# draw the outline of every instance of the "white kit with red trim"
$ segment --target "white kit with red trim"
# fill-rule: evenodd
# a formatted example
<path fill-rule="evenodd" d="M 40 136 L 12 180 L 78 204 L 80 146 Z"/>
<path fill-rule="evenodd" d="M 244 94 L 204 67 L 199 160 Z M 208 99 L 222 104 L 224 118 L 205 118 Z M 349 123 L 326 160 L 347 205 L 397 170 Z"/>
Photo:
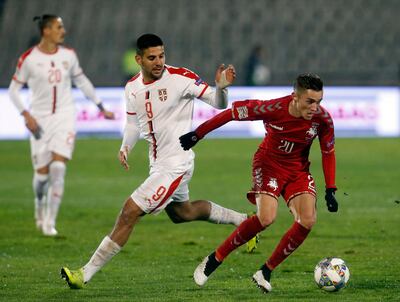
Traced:
<path fill-rule="evenodd" d="M 191 165 L 195 154 L 191 151 L 185 151 L 180 147 L 179 137 L 187 132 L 191 131 L 194 103 L 194 99 L 198 98 L 211 105 L 215 106 L 216 93 L 215 88 L 209 86 L 197 75 L 191 71 L 185 68 L 178 68 L 165 65 L 165 69 L 160 79 L 149 83 L 144 83 L 141 73 L 132 78 L 127 84 L 125 88 L 125 92 L 127 101 L 127 112 L 128 116 L 135 116 L 136 126 L 137 128 L 149 144 L 149 151 L 150 165 L 153 167 L 160 167 L 170 169 L 176 171 L 184 171 Z"/>
<path fill-rule="evenodd" d="M 16 71 L 12 79 L 23 84 L 27 83 L 31 92 L 31 114 L 37 117 L 41 117 L 49 115 L 59 111 L 75 111 L 71 88 L 71 79 L 83 73 L 79 63 L 78 59 L 74 50 L 63 46 L 59 46 L 56 52 L 50 54 L 42 52 L 36 45 L 24 53 L 19 59 Z"/>

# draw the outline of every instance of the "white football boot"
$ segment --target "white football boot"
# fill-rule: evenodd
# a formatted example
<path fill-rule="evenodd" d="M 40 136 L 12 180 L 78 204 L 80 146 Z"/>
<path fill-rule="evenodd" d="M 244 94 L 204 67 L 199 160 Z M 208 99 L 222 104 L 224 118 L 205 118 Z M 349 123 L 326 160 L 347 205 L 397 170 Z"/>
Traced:
<path fill-rule="evenodd" d="M 258 288 L 259 288 L 265 293 L 267 293 L 271 291 L 272 289 L 272 287 L 269 281 L 269 278 L 266 278 L 263 273 L 262 269 L 258 270 L 252 277 L 253 282 L 255 282 Z"/>
<path fill-rule="evenodd" d="M 43 221 L 42 231 L 45 236 L 56 236 L 58 233 L 56 229 L 55 228 L 55 222 L 50 221 L 47 219 L 45 219 L 44 223 Z"/>
<path fill-rule="evenodd" d="M 218 262 L 215 257 L 215 252 L 213 252 L 213 253 L 204 258 L 202 262 L 198 265 L 194 272 L 193 277 L 196 284 L 200 286 L 203 286 L 207 281 L 212 272 L 222 263 Z"/>

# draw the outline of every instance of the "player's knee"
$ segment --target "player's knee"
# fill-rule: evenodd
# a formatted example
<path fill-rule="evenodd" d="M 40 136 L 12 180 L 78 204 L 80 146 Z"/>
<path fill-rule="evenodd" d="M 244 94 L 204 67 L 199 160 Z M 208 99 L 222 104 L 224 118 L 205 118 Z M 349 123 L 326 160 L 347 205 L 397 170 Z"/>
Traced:
<path fill-rule="evenodd" d="M 36 169 L 36 172 L 39 174 L 44 175 L 48 175 L 49 173 L 49 166 L 46 166 Z"/>
<path fill-rule="evenodd" d="M 261 212 L 258 217 L 261 225 L 265 228 L 274 223 L 276 216 L 277 215 L 272 215 L 268 213 L 266 214 L 262 214 Z"/>
<path fill-rule="evenodd" d="M 313 227 L 316 222 L 316 216 L 314 215 L 301 215 L 300 218 L 300 224 L 304 226 L 305 228 L 310 229 Z"/>

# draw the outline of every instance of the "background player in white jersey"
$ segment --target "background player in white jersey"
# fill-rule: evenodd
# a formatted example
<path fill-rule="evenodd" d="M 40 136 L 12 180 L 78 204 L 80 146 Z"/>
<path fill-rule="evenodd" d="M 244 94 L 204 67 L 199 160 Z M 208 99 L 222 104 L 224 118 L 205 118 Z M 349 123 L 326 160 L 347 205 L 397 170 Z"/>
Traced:
<path fill-rule="evenodd" d="M 141 67 L 141 72 L 128 82 L 125 89 L 127 102 L 127 121 L 122 144 L 119 154 L 119 159 L 124 168 L 128 170 L 129 166 L 127 160 L 128 155 L 141 135 L 149 142 L 150 176 L 132 194 L 126 201 L 111 233 L 105 237 L 87 264 L 79 270 L 70 270 L 64 266 L 61 270 L 61 275 L 68 283 L 71 288 L 82 288 L 84 284 L 116 254 L 127 241 L 136 223 L 146 214 L 155 214 L 165 209 L 171 220 L 176 223 L 186 222 L 196 220 L 207 220 L 214 223 L 232 224 L 239 225 L 247 216 L 205 200 L 199 200 L 189 203 L 189 195 L 188 184 L 192 176 L 194 165 L 194 153 L 183 151 L 180 146 L 178 137 L 191 129 L 194 99 L 197 98 L 217 108 L 225 108 L 227 104 L 227 87 L 235 80 L 235 71 L 232 65 L 225 68 L 222 64 L 216 72 L 216 88 L 210 87 L 194 73 L 187 69 L 165 65 L 165 56 L 163 42 L 158 36 L 151 34 L 145 34 L 138 38 L 136 61 Z"/>
<path fill-rule="evenodd" d="M 17 67 L 9 88 L 9 96 L 25 120 L 25 124 L 32 134 L 30 139 L 32 160 L 34 169 L 33 188 L 35 195 L 35 217 L 37 227 L 42 230 L 43 234 L 49 236 L 57 235 L 55 224 L 64 189 L 64 179 L 66 168 L 66 163 L 72 156 L 75 138 L 75 108 L 72 96 L 71 81 L 82 90 L 86 97 L 94 101 L 106 119 L 114 119 L 114 113 L 105 110 L 101 102 L 96 95 L 93 85 L 83 73 L 74 50 L 62 46 L 66 32 L 61 17 L 53 15 L 44 15 L 33 19 L 38 22 L 41 37 L 39 44 L 26 51 L 19 59 Z M 30 111 L 24 107 L 19 92 L 25 83 L 29 86 L 31 94 L 31 106 Z"/>

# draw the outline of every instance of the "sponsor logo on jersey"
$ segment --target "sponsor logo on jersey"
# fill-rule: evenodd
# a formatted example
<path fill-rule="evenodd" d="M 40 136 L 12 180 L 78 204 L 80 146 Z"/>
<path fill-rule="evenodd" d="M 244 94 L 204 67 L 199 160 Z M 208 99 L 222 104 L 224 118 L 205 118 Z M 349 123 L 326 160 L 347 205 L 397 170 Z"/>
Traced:
<path fill-rule="evenodd" d="M 276 178 L 270 178 L 269 182 L 268 182 L 267 186 L 273 189 L 273 191 L 276 191 L 278 188 L 278 184 Z"/>
<path fill-rule="evenodd" d="M 167 100 L 167 89 L 165 88 L 161 89 L 158 90 L 159 99 L 162 103 L 163 102 Z"/>
<path fill-rule="evenodd" d="M 281 126 L 277 126 L 272 124 L 269 124 L 270 127 L 276 129 L 276 130 L 280 130 L 281 131 L 285 129 Z"/>
<path fill-rule="evenodd" d="M 68 70 L 69 66 L 69 62 L 67 61 L 63 61 L 62 64 L 65 70 Z"/>

